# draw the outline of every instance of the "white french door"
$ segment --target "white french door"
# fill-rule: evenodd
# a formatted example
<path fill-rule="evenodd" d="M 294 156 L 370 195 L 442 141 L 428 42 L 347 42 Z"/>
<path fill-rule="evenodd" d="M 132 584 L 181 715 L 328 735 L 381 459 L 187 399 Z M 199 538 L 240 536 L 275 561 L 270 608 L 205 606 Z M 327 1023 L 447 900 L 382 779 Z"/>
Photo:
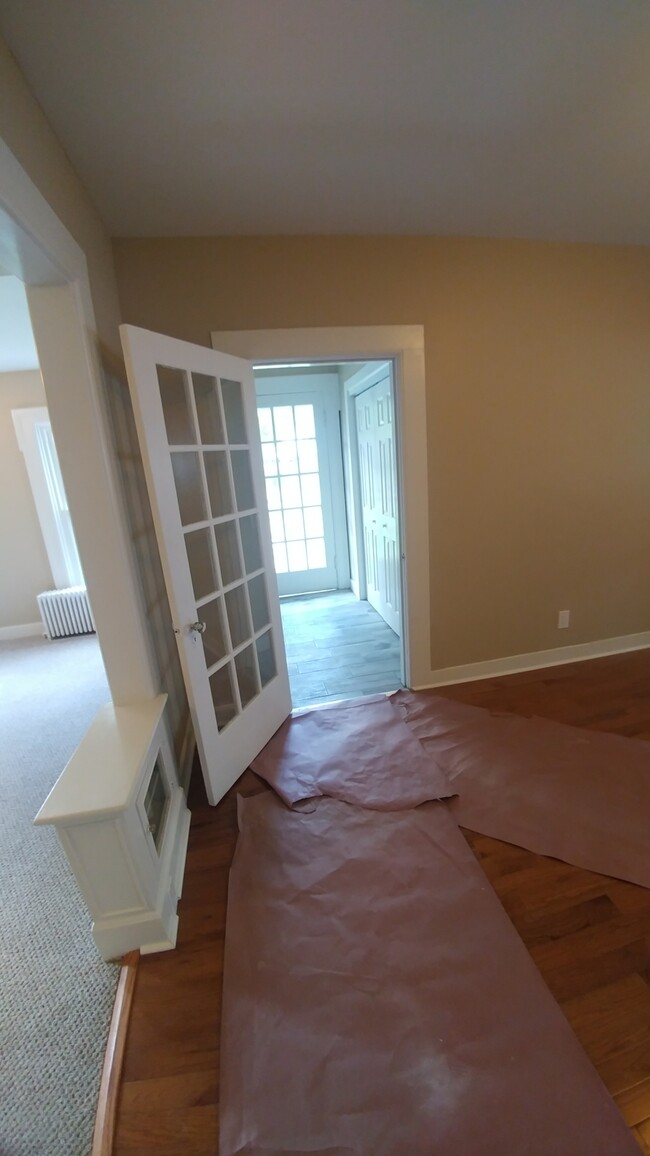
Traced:
<path fill-rule="evenodd" d="M 397 476 L 394 434 L 393 399 L 390 376 L 356 396 L 355 403 L 367 592 L 368 601 L 397 634 L 401 635 L 400 610 L 400 560 L 397 491 Z"/>
<path fill-rule="evenodd" d="M 293 595 L 349 586 L 349 567 L 339 414 L 338 383 L 336 397 L 332 391 L 331 374 L 286 379 L 282 387 L 272 378 L 256 380 L 258 415 L 274 560 L 280 595 Z"/>
<path fill-rule="evenodd" d="M 245 769 L 292 710 L 271 542 L 251 363 L 238 358 L 124 324 L 120 329 L 139 439 L 170 606 L 209 800 L 215 804 Z"/>

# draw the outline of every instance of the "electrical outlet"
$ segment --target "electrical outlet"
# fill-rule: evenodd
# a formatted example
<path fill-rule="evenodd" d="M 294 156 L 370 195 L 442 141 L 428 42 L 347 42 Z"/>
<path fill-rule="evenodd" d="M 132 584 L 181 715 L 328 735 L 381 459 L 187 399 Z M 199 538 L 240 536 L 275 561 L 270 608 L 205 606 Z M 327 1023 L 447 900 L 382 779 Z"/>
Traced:
<path fill-rule="evenodd" d="M 558 614 L 558 624 L 557 622 L 558 629 L 565 628 L 569 627 L 570 619 L 570 610 L 561 610 Z"/>

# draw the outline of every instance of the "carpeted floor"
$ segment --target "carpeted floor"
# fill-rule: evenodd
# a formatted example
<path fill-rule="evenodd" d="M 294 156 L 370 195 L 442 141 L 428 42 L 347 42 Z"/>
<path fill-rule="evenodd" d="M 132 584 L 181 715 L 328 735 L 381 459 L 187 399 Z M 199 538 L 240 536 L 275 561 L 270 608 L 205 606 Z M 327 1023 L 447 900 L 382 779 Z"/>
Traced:
<path fill-rule="evenodd" d="M 99 707 L 110 697 L 97 642 L 93 636 L 50 642 L 40 639 L 0 644 L 0 1057 L 0 1153 L 4 1156 L 87 1156 L 90 1150 L 99 1079 L 119 968 L 101 961 L 90 934 L 90 919 L 53 828 L 33 828 L 32 820 Z"/>

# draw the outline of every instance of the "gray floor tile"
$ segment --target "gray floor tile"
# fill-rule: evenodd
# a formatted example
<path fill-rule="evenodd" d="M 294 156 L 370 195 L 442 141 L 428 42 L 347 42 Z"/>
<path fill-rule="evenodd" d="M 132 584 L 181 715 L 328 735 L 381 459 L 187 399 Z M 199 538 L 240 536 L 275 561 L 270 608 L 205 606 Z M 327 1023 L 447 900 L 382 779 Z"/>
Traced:
<path fill-rule="evenodd" d="M 395 688 L 401 685 L 401 641 L 368 603 L 358 601 L 349 590 L 284 600 L 281 604 L 293 705 L 300 706 L 361 696 Z"/>

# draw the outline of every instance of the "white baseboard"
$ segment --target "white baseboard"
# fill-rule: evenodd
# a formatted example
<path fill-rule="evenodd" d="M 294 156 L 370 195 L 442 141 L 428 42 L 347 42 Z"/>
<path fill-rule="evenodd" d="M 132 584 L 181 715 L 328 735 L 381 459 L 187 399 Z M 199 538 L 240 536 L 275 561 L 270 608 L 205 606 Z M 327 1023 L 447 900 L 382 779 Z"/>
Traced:
<path fill-rule="evenodd" d="M 41 635 L 45 635 L 45 629 L 42 622 L 36 622 L 28 623 L 12 626 L 0 627 L 0 641 L 6 641 Z"/>
<path fill-rule="evenodd" d="M 431 671 L 426 680 L 417 684 L 412 688 L 418 690 L 489 678 L 607 656 L 650 647 L 650 631 L 640 633 L 506 657 Z"/>

